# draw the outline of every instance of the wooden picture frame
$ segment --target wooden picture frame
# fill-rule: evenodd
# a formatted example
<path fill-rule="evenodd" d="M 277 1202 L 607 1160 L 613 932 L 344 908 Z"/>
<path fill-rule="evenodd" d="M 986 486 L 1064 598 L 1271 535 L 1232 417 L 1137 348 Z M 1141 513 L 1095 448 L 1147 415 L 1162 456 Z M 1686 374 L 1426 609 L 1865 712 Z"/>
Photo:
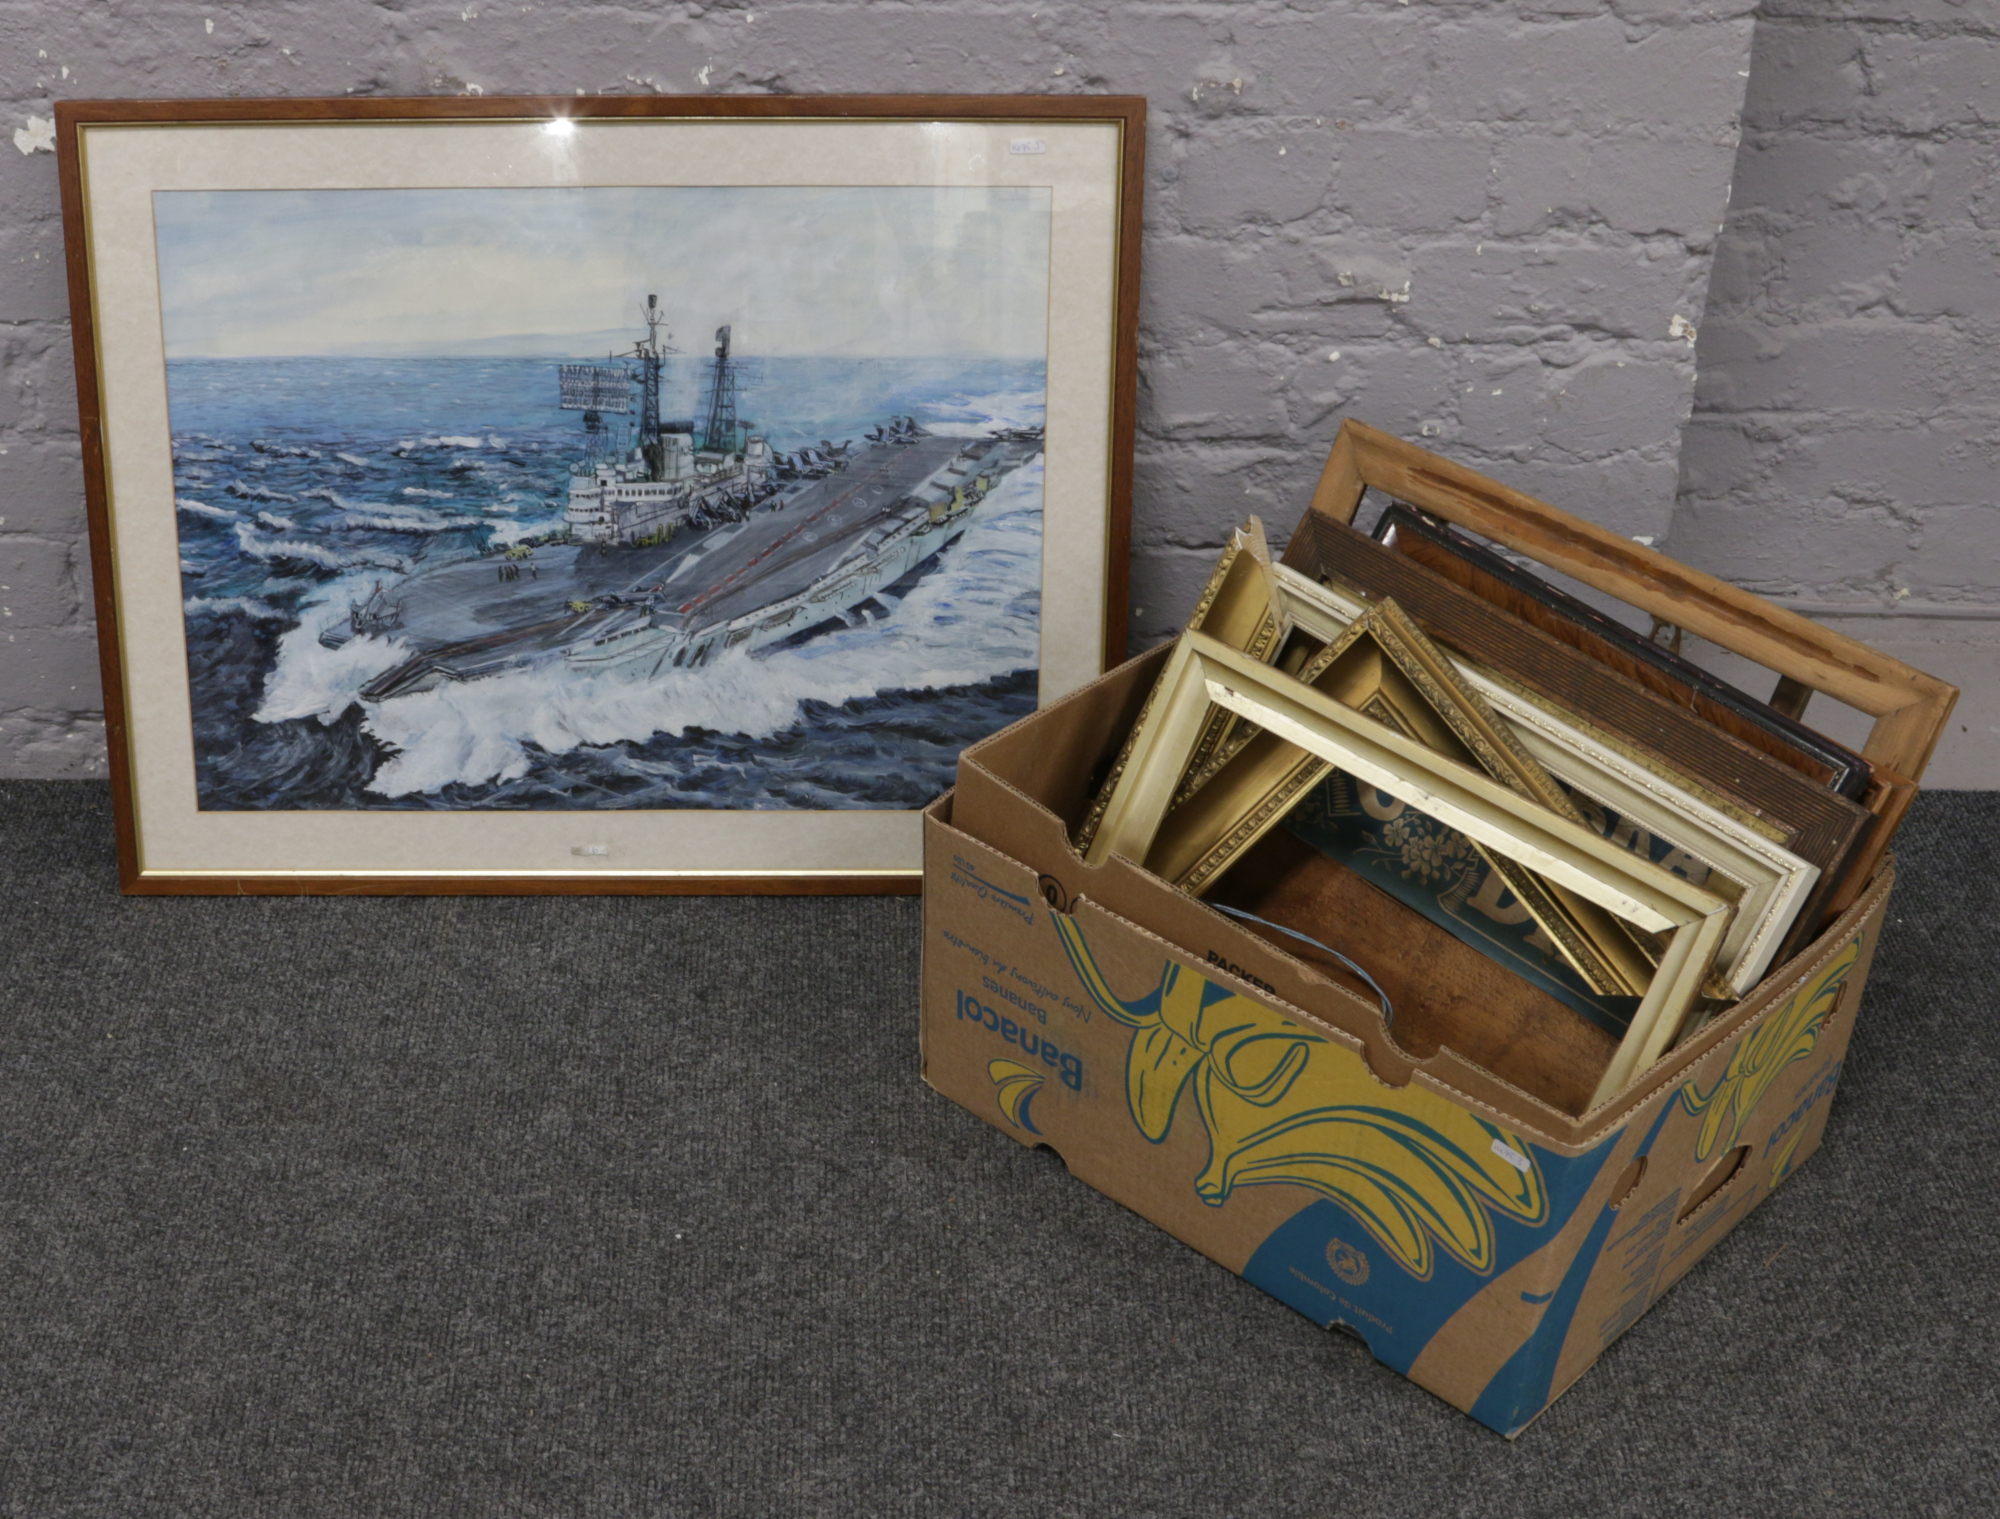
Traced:
<path fill-rule="evenodd" d="M 1275 659 L 1284 641 L 1271 557 L 1261 520 L 1253 515 L 1231 534 L 1185 625 L 1188 630 L 1201 631 L 1261 660 Z M 1073 843 L 1080 855 L 1089 853 L 1105 811 L 1129 761 L 1132 746 L 1144 725 L 1159 687 L 1155 685 L 1078 826 Z M 1244 736 L 1234 716 L 1217 708 L 1209 713 L 1190 750 L 1177 793 L 1183 800 L 1211 759 L 1229 753 L 1229 746 Z"/>
<path fill-rule="evenodd" d="M 1705 720 L 1853 800 L 1867 795 L 1872 779 L 1869 761 L 1770 705 L 1744 693 L 1686 659 L 1513 564 L 1456 527 L 1430 519 L 1406 503 L 1391 501 L 1372 529 L 1374 538 L 1664 697 L 1693 710 Z"/>
<path fill-rule="evenodd" d="M 1781 830 L 1784 846 L 1822 872 L 1779 955 L 1786 958 L 1816 935 L 1835 884 L 1864 850 L 1878 820 L 1869 810 L 1629 680 L 1340 521 L 1309 511 L 1287 547 L 1284 563 L 1312 580 L 1335 583 L 1361 601 L 1393 596 L 1437 642 L 1530 689 L 1538 698 L 1568 712 L 1588 712 L 1594 726 L 1708 789 Z"/>
<path fill-rule="evenodd" d="M 1125 656 L 1145 103 L 1140 98 L 904 96 L 65 101 L 55 107 L 120 878 L 127 892 L 912 892 L 920 890 L 920 811 L 968 741 L 1081 685 Z M 946 615 L 940 576 L 968 588 Z"/>
<path fill-rule="evenodd" d="M 1187 755 L 1212 705 L 1222 706 L 1433 818 L 1493 852 L 1505 854 L 1648 933 L 1665 936 L 1662 956 L 1631 1023 L 1599 1082 L 1590 1105 L 1605 1101 L 1668 1048 L 1697 1002 L 1735 910 L 1730 903 L 1638 858 L 1505 786 L 1198 632 L 1185 632 L 1162 672 L 1153 719 L 1136 736 L 1125 781 L 1107 807 L 1091 858 L 1113 855 L 1144 863 L 1166 815 Z"/>
<path fill-rule="evenodd" d="M 1782 833 L 1640 751 L 1617 742 L 1574 714 L 1561 712 L 1520 686 L 1464 657 L 1449 655 L 1459 676 L 1504 719 L 1515 739 L 1553 776 L 1624 819 L 1635 823 L 1713 873 L 1702 885 L 1732 899 L 1737 909 L 1716 959 L 1720 990 L 1732 998 L 1744 995 L 1762 979 L 1819 876 L 1818 869 L 1782 846 Z M 1275 571 L 1287 624 L 1320 640 L 1334 640 L 1372 605 L 1281 565 Z"/>
<path fill-rule="evenodd" d="M 1853 902 L 1874 875 L 1957 702 L 1957 688 L 1805 617 L 1373 427 L 1346 418 L 1340 428 L 1312 497 L 1308 518 L 1350 525 L 1363 493 L 1371 485 L 1751 660 L 1778 675 L 1771 704 L 1797 717 L 1811 693 L 1822 692 L 1876 719 L 1860 752 L 1877 772 L 1863 803 L 1876 825 L 1835 859 L 1815 861 L 1830 872 L 1809 912 L 1806 931 Z"/>

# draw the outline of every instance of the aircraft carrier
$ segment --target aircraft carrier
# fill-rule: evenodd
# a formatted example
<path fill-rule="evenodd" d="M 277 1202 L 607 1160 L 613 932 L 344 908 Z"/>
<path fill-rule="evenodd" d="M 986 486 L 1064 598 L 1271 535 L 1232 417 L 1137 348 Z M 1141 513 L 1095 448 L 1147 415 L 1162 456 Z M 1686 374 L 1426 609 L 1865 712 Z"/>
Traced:
<path fill-rule="evenodd" d="M 626 666 L 647 677 L 707 664 L 729 650 L 757 652 L 885 613 L 881 595 L 916 579 L 968 529 L 999 479 L 1042 453 L 1041 429 L 1008 429 L 973 439 L 934 436 L 908 415 L 889 416 L 859 439 L 780 454 L 736 415 L 736 380 L 727 327 L 719 330 L 704 419 L 676 424 L 658 418 L 662 316 L 649 296 L 646 338 L 607 364 L 561 366 L 562 405 L 584 413 L 584 449 L 572 469 L 561 539 L 443 563 L 374 590 L 319 636 L 331 648 L 363 636 L 398 641 L 408 656 L 361 688 L 363 700 L 378 701 L 531 665 L 555 663 L 580 672 Z M 637 424 L 615 443 L 605 414 L 629 413 L 636 393 Z"/>

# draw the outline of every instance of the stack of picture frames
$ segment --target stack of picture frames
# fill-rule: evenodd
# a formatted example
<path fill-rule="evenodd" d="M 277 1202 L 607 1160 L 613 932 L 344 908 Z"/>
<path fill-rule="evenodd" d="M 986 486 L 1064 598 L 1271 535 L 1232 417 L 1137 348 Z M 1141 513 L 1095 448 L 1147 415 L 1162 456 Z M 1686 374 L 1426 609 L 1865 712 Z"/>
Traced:
<path fill-rule="evenodd" d="M 1525 1000 L 1575 1025 L 1600 1062 L 1587 1107 L 1602 1102 L 1810 942 L 1873 878 L 1958 695 L 1955 689 L 1803 618 L 1352 420 L 1344 424 L 1308 513 L 1279 561 L 1254 517 L 1233 535 L 1139 716 L 1076 829 L 1075 846 L 1093 864 L 1119 854 L 1293 946 L 1301 939 L 1396 990 L 1385 1011 L 1471 992 L 1502 1020 Z M 1682 628 L 1774 671 L 1778 687 L 1762 701 L 1679 656 Z M 1875 728 L 1858 754 L 1801 721 L 1815 691 L 1872 715 Z M 1522 567 L 1510 550 L 1650 615 L 1665 647 Z M 1370 490 L 1387 499 L 1372 538 L 1352 522 Z"/>

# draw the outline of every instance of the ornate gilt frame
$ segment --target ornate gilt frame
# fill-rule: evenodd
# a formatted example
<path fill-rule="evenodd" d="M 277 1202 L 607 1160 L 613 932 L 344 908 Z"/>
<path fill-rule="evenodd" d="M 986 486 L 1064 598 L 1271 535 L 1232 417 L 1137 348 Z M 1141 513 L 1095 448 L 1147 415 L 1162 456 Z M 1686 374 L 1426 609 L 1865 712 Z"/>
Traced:
<path fill-rule="evenodd" d="M 1669 1047 L 1698 999 L 1734 913 L 1734 905 L 1661 869 L 1497 782 L 1198 632 L 1183 633 L 1160 678 L 1154 719 L 1137 732 L 1125 783 L 1108 804 L 1091 859 L 1115 854 L 1144 863 L 1171 803 L 1175 782 L 1211 705 L 1226 708 L 1496 852 L 1505 854 L 1648 933 L 1665 937 L 1660 961 L 1625 1036 L 1599 1081 L 1591 1106 L 1610 1097 Z"/>
<path fill-rule="evenodd" d="M 1722 894 L 1733 894 L 1738 908 L 1716 959 L 1720 988 L 1732 997 L 1744 995 L 1761 980 L 1820 874 L 1817 868 L 1780 845 L 1775 830 L 1655 760 L 1616 743 L 1573 714 L 1558 712 L 1515 685 L 1446 650 L 1458 674 L 1504 718 L 1516 739 L 1555 777 L 1689 854 L 1723 881 Z M 1275 572 L 1286 617 L 1296 629 L 1322 639 L 1336 639 L 1369 605 L 1280 564 Z"/>
<path fill-rule="evenodd" d="M 1563 791 L 1453 668 L 1446 656 L 1391 600 L 1375 604 L 1322 647 L 1297 674 L 1300 681 L 1427 747 L 1479 770 L 1576 823 L 1584 819 Z M 1166 817 L 1147 861 L 1148 867 L 1198 896 L 1291 810 L 1332 767 L 1274 734 L 1243 723 L 1247 739 L 1205 765 Z M 1652 959 L 1614 917 L 1559 885 L 1548 883 L 1509 856 L 1480 851 L 1589 987 L 1606 996 L 1639 996 L 1652 976 Z"/>
<path fill-rule="evenodd" d="M 1185 626 L 1187 630 L 1203 632 L 1259 660 L 1274 659 L 1283 645 L 1284 626 L 1274 576 L 1275 568 L 1261 520 L 1253 514 L 1242 527 L 1233 531 Z M 1089 853 L 1105 812 L 1128 764 L 1134 740 L 1144 727 L 1160 688 L 1156 683 L 1078 828 L 1073 842 L 1079 853 Z M 1207 714 L 1176 787 L 1178 795 L 1188 795 L 1208 760 L 1242 738 L 1240 726 L 1233 715 L 1218 709 Z"/>

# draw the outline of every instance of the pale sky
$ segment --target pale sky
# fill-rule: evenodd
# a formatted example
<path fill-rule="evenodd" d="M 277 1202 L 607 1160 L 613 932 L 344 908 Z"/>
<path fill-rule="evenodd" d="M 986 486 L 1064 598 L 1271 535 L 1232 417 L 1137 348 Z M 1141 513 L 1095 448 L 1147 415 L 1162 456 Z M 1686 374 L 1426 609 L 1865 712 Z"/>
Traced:
<path fill-rule="evenodd" d="M 1045 188 L 652 188 L 587 188 L 158 192 L 153 196 L 168 358 L 334 355 L 589 354 L 635 337 L 646 293 L 658 293 L 681 350 L 702 353 L 715 327 L 731 323 L 738 352 L 773 355 L 1045 357 L 1051 196 Z"/>

